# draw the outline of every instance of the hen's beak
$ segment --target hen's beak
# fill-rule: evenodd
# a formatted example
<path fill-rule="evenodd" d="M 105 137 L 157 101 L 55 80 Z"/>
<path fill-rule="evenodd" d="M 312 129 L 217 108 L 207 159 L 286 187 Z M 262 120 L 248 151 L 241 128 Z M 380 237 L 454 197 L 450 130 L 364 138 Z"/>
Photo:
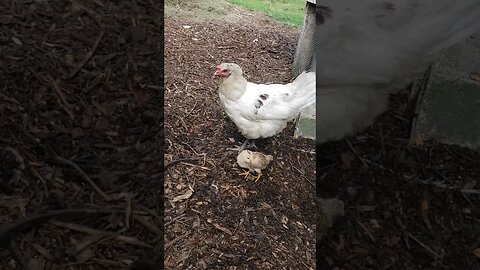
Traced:
<path fill-rule="evenodd" d="M 221 69 L 217 66 L 214 74 L 212 77 L 212 78 L 216 78 L 214 77 L 219 76 L 220 72 Z"/>

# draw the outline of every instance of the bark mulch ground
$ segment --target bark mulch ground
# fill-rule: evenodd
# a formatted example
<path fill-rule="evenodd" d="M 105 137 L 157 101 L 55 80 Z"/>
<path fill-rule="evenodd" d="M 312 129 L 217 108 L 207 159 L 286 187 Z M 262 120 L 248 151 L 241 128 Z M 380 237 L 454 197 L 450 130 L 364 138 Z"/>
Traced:
<path fill-rule="evenodd" d="M 405 91 L 391 97 L 391 109 L 378 118 L 374 125 L 358 136 L 339 142 L 325 144 L 317 148 L 319 185 L 319 195 L 323 197 L 337 197 L 345 202 L 345 216 L 337 220 L 330 232 L 317 246 L 318 266 L 324 269 L 480 269 L 480 153 L 459 147 L 445 145 L 432 141 L 410 143 L 411 122 L 415 115 L 415 99 L 409 100 L 409 92 Z"/>
<path fill-rule="evenodd" d="M 175 18 L 165 18 L 165 66 L 166 70 L 165 87 L 165 136 L 166 140 L 165 163 L 167 167 L 165 182 L 165 265 L 167 269 L 315 269 L 315 210 L 314 206 L 315 178 L 315 158 L 313 141 L 305 139 L 293 140 L 293 124 L 277 136 L 256 142 L 259 151 L 273 155 L 274 160 L 258 182 L 238 175 L 242 171 L 236 164 L 236 152 L 225 149 L 241 144 L 244 139 L 224 113 L 219 102 L 217 82 L 212 77 L 215 66 L 223 62 L 235 62 L 242 67 L 248 80 L 260 83 L 285 83 L 289 81 L 293 53 L 298 31 L 279 25 L 262 25 L 252 22 L 193 21 Z"/>
<path fill-rule="evenodd" d="M 0 264 L 2 269 L 78 269 L 160 269 L 163 249 L 161 181 L 163 137 L 163 96 L 162 73 L 163 3 L 148 0 L 120 1 L 91 0 L 87 1 L 12 1 L 1 1 L 0 8 L 0 222 Z"/>

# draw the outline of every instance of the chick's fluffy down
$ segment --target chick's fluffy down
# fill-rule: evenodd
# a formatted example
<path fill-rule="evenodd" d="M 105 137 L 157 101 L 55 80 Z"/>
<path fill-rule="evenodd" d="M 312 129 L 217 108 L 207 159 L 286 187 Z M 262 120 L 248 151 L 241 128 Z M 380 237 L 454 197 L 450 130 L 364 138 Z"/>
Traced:
<path fill-rule="evenodd" d="M 257 173 L 261 173 L 261 170 L 266 168 L 273 159 L 273 156 L 264 154 L 259 152 L 256 152 L 248 150 L 244 150 L 238 154 L 237 158 L 237 162 L 240 167 L 247 169 L 250 171 L 254 171 Z"/>

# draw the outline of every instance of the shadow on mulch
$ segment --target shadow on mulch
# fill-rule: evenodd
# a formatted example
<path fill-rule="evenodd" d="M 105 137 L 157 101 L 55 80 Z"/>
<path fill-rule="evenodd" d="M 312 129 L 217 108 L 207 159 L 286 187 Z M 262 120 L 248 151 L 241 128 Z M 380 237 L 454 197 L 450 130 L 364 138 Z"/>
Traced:
<path fill-rule="evenodd" d="M 338 142 L 325 144 L 317 148 L 319 169 L 318 196 L 325 197 L 335 196 L 345 202 L 345 216 L 338 219 L 329 233 L 316 247 L 318 256 L 317 265 L 324 269 L 480 269 L 479 259 L 474 254 L 474 250 L 480 251 L 480 196 L 480 153 L 455 146 L 448 146 L 432 141 L 418 145 L 410 144 L 411 120 L 414 116 L 415 100 L 409 101 L 409 93 L 403 92 L 391 97 L 391 109 L 380 116 L 374 125 L 358 136 Z"/>
<path fill-rule="evenodd" d="M 1 249 L 0 254 L 2 269 L 17 269 L 22 266 L 28 269 L 159 269 L 163 255 L 162 183 L 163 109 L 163 15 L 163 4 L 147 0 L 125 1 L 2 1 L 0 8 L 0 213 L 2 224 L 15 224 L 0 226 Z"/>

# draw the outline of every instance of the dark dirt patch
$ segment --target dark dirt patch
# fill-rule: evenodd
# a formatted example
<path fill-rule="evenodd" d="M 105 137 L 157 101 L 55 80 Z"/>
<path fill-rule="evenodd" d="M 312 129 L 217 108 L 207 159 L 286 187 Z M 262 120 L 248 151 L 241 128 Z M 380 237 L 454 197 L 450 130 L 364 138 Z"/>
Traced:
<path fill-rule="evenodd" d="M 278 136 L 258 142 L 259 151 L 273 155 L 274 160 L 258 183 L 236 175 L 241 172 L 236 163 L 237 152 L 225 150 L 244 141 L 233 123 L 226 117 L 220 105 L 217 90 L 218 84 L 212 77 L 216 65 L 223 62 L 236 62 L 244 69 L 247 79 L 258 83 L 289 82 L 293 51 L 298 32 L 281 26 L 262 26 L 222 22 L 197 22 L 180 19 L 167 18 L 165 31 L 166 45 L 165 49 L 166 77 L 165 91 L 166 143 L 165 163 L 173 162 L 166 173 L 165 184 L 165 251 L 166 269 L 315 269 L 314 243 L 315 217 L 314 200 L 315 158 L 313 142 L 305 139 L 293 140 L 293 125 Z M 189 195 L 192 189 L 194 194 L 187 199 L 173 202 L 178 195 Z"/>
<path fill-rule="evenodd" d="M 317 246 L 318 266 L 324 269 L 480 269 L 479 259 L 471 252 L 480 246 L 480 199 L 478 191 L 480 187 L 480 153 L 459 147 L 443 145 L 432 141 L 421 145 L 409 145 L 411 121 L 414 116 L 415 101 L 408 102 L 409 93 L 405 92 L 391 97 L 391 109 L 380 117 L 374 126 L 370 127 L 365 133 L 350 139 L 353 150 L 346 141 L 325 144 L 317 148 L 319 169 L 319 195 L 323 197 L 337 196 L 345 202 L 345 216 L 337 221 L 328 235 Z M 477 190 L 476 194 L 461 192 L 462 189 Z"/>
<path fill-rule="evenodd" d="M 0 5 L 0 147 L 0 208 L 2 224 L 14 223 L 23 218 L 65 209 L 86 209 L 103 211 L 96 215 L 74 214 L 66 218 L 57 218 L 35 224 L 28 231 L 12 234 L 19 252 L 4 242 L 0 254 L 1 269 L 18 269 L 24 263 L 32 269 L 126 269 L 144 262 L 146 255 L 155 269 L 159 269 L 162 253 L 161 184 L 163 134 L 162 61 L 162 2 L 154 5 L 152 1 L 72 1 L 3 1 Z M 97 191 L 87 180 L 88 176 L 97 187 Z"/>

